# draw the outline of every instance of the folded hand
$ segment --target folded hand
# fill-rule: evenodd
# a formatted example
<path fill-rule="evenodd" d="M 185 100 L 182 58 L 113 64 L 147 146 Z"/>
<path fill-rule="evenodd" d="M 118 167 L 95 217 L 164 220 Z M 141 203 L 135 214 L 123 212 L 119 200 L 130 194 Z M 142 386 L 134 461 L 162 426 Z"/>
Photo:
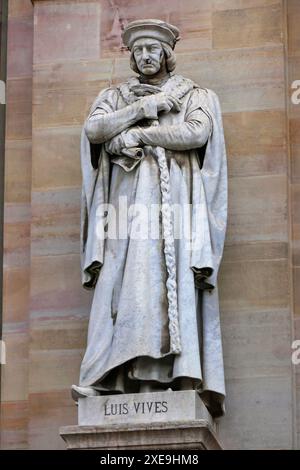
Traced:
<path fill-rule="evenodd" d="M 157 107 L 157 111 L 160 112 L 164 112 L 168 113 L 172 110 L 179 112 L 181 108 L 181 104 L 180 100 L 170 94 L 169 94 L 165 92 L 160 92 L 155 94 L 151 95 L 151 99 L 155 99 Z"/>
<path fill-rule="evenodd" d="M 110 154 L 117 155 L 121 155 L 124 148 L 129 148 L 138 147 L 142 144 L 138 127 L 128 129 L 117 135 L 105 144 L 106 149 Z"/>

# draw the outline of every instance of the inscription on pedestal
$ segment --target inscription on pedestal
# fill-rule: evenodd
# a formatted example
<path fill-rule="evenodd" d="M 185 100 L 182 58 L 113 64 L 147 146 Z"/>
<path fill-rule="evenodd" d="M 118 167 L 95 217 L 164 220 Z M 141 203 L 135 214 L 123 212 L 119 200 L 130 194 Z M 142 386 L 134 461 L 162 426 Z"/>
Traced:
<path fill-rule="evenodd" d="M 125 402 L 123 403 L 113 403 L 104 405 L 104 415 L 107 416 L 126 415 L 131 414 L 135 415 L 142 414 L 149 414 L 153 413 L 155 414 L 162 413 L 166 413 L 168 410 L 168 401 L 135 401 L 132 403 Z"/>
<path fill-rule="evenodd" d="M 81 426 L 135 423 L 172 422 L 203 419 L 212 424 L 211 417 L 202 401 L 197 393 L 193 391 L 186 391 L 170 392 L 166 392 L 161 392 L 140 394 L 126 394 L 92 397 L 79 399 L 78 403 L 79 407 L 78 419 Z"/>

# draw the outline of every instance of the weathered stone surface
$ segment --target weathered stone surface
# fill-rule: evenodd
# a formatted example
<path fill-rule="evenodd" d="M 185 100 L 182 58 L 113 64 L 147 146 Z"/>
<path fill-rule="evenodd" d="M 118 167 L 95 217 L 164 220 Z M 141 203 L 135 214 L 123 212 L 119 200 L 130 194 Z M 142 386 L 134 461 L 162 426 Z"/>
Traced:
<path fill-rule="evenodd" d="M 30 246 L 30 204 L 12 203 L 7 203 L 5 206 L 5 219 L 6 221 L 4 229 L 4 267 L 23 267 L 28 266 L 30 258 L 29 246 Z"/>
<path fill-rule="evenodd" d="M 285 152 L 286 146 L 286 117 L 284 111 L 274 111 L 260 111 L 228 113 L 224 115 L 224 120 L 225 136 L 227 144 L 229 177 L 249 175 L 253 176 L 268 175 L 285 173 L 287 164 Z"/>
<path fill-rule="evenodd" d="M 10 0 L 9 5 L 9 18 L 15 17 L 22 18 L 30 16 L 32 16 L 33 8 L 32 2 L 29 0 Z"/>
<path fill-rule="evenodd" d="M 220 287 L 221 309 L 225 311 L 235 311 L 237 313 L 250 308 L 256 311 L 271 308 L 284 308 L 288 306 L 288 281 L 287 277 L 288 269 L 287 261 L 284 259 L 280 260 L 260 260 L 255 260 L 223 263 L 220 273 Z"/>
<path fill-rule="evenodd" d="M 32 82 L 31 78 L 22 78 L 18 79 L 10 79 L 7 83 L 7 105 L 8 103 L 7 117 L 6 138 L 16 140 L 31 139 L 32 129 Z"/>
<path fill-rule="evenodd" d="M 74 127 L 66 126 L 62 127 L 41 129 L 36 130 L 34 134 L 34 144 L 37 158 L 33 166 L 33 174 L 32 189 L 35 191 L 39 190 L 44 191 L 48 189 L 59 188 L 75 187 L 79 188 L 81 184 L 80 165 L 80 141 L 81 127 Z M 47 171 L 44 170 L 46 165 Z"/>
<path fill-rule="evenodd" d="M 282 0 L 213 0 L 213 6 L 216 11 L 220 10 L 243 9 L 269 6 L 274 5 L 280 5 L 281 1 Z"/>
<path fill-rule="evenodd" d="M 9 55 L 7 75 L 9 79 L 11 78 L 32 77 L 33 47 L 33 19 L 32 14 L 25 17 L 11 18 L 9 23 L 8 34 L 8 57 Z M 27 1 L 23 3 L 27 4 Z"/>
<path fill-rule="evenodd" d="M 32 148 L 31 139 L 26 140 L 13 140 L 7 141 L 6 146 L 5 172 L 6 176 L 5 183 L 5 199 L 6 203 L 18 203 L 22 204 L 26 203 L 30 204 L 31 200 L 31 174 L 31 170 Z"/>
<path fill-rule="evenodd" d="M 288 25 L 288 53 L 290 57 L 299 57 L 300 53 L 300 45 L 299 30 L 300 12 L 300 8 L 298 0 L 289 0 L 287 5 Z"/>
<path fill-rule="evenodd" d="M 28 314 L 28 310 L 30 287 L 30 270 L 28 266 L 15 267 L 9 266 L 4 270 L 3 289 L 3 320 L 11 325 L 23 323 L 25 325 L 27 324 Z"/>
<path fill-rule="evenodd" d="M 300 364 L 296 364 L 298 365 L 295 365 L 296 385 L 296 409 L 297 435 L 297 439 L 296 443 L 297 449 L 300 448 Z M 294 334 L 295 339 L 300 340 L 300 317 L 299 315 L 295 317 L 295 336 Z M 300 356 L 300 351 L 299 344 L 297 344 L 297 352 L 298 350 L 297 358 L 299 358 Z"/>
<path fill-rule="evenodd" d="M 28 359 L 29 339 L 26 329 L 26 324 L 23 323 L 14 325 L 9 332 L 9 325 L 5 324 L 5 329 L 3 333 L 3 339 L 6 345 L 6 355 L 7 363 L 1 368 L 2 376 L 2 395 L 1 395 L 3 402 L 10 402 L 25 401 L 27 398 L 28 375 L 29 367 Z"/>
<path fill-rule="evenodd" d="M 80 59 L 95 58 L 99 57 L 100 51 L 99 35 L 100 21 L 100 6 L 98 2 L 89 1 L 91 2 L 65 2 L 61 3 L 43 2 L 38 2 L 35 7 L 35 35 L 40 39 L 35 43 L 34 56 L 34 63 L 41 63 L 74 59 Z"/>
<path fill-rule="evenodd" d="M 249 177 L 236 177 L 229 180 L 229 208 L 230 206 L 227 234 L 227 243 L 253 241 L 288 241 L 288 228 L 286 223 L 287 215 L 287 195 L 286 191 L 287 179 L 286 175 L 269 175 L 271 176 Z"/>
<path fill-rule="evenodd" d="M 74 383 L 76 380 L 80 363 L 82 359 L 82 349 L 66 349 L 62 350 L 56 349 L 50 350 L 30 350 L 30 393 L 47 393 L 48 390 L 55 391 L 60 391 L 68 388 L 70 383 Z"/>
<path fill-rule="evenodd" d="M 11 450 L 20 449 L 28 449 L 28 407 L 27 396 L 25 400 L 9 401 L 1 403 L 1 449 Z"/>
<path fill-rule="evenodd" d="M 80 232 L 79 228 L 80 222 L 80 202 L 81 192 L 80 187 L 76 188 L 71 188 L 65 187 L 60 189 L 37 191 L 32 192 L 32 201 L 33 205 L 32 218 L 32 231 L 31 235 L 32 247 L 32 255 L 39 256 L 74 254 L 79 254 L 79 240 Z"/>
<path fill-rule="evenodd" d="M 61 437 L 66 441 L 68 449 L 92 449 L 97 450 L 128 449 L 149 449 L 186 450 L 190 449 L 197 450 L 221 450 L 222 448 L 214 433 L 205 420 L 198 420 L 198 421 L 171 423 L 159 423 L 143 425 L 119 425 L 108 428 L 104 426 L 72 426 L 60 428 Z"/>
<path fill-rule="evenodd" d="M 229 380 L 226 382 L 228 397 L 227 404 L 227 414 L 220 423 L 220 438 L 226 449 L 242 449 L 246 450 L 261 449 L 270 450 L 293 449 L 292 416 L 292 385 L 290 379 L 291 375 L 291 371 L 285 375 L 251 376 L 245 378 Z M 236 429 L 238 429 L 239 435 L 239 442 L 236 438 Z"/>
<path fill-rule="evenodd" d="M 47 392 L 30 393 L 29 398 L 30 419 L 28 440 L 30 449 L 38 450 L 39 449 L 50 449 L 65 450 L 65 444 L 59 435 L 59 428 L 62 424 L 69 426 L 75 425 L 77 421 L 77 408 L 74 403 L 70 398 L 70 390 L 68 386 L 68 389 L 56 390 L 49 389 Z"/>
<path fill-rule="evenodd" d="M 292 339 L 290 329 L 290 322 L 287 315 L 288 309 L 275 309 L 269 308 L 269 310 L 253 311 L 227 311 L 223 312 L 222 316 L 224 355 L 225 368 L 227 381 L 231 381 L 235 383 L 241 382 L 245 379 L 249 378 L 258 379 L 259 377 L 278 376 L 289 376 L 291 369 L 291 345 Z M 292 412 L 288 408 L 291 399 L 288 396 L 283 394 L 282 399 L 282 413 L 286 407 L 286 419 L 292 420 Z M 253 408 L 251 413 L 257 412 Z M 278 341 L 273 341 L 275 336 Z"/>
<path fill-rule="evenodd" d="M 218 48 L 228 48 L 235 47 L 238 43 L 240 47 L 252 47 L 256 45 L 266 45 L 282 42 L 281 32 L 282 26 L 281 5 L 277 6 L 266 7 L 218 11 L 213 14 L 213 47 Z"/>
<path fill-rule="evenodd" d="M 287 113 L 290 136 L 290 152 L 289 156 L 291 163 L 289 176 L 290 206 L 291 240 L 291 262 L 292 266 L 290 279 L 292 296 L 294 319 L 294 325 L 291 325 L 295 340 L 300 340 L 300 297 L 299 293 L 300 271 L 300 219 L 299 215 L 300 199 L 300 141 L 299 137 L 300 123 L 300 105 L 288 100 L 287 105 Z M 290 0 L 287 4 L 287 19 L 288 35 L 287 52 L 288 58 L 287 62 L 288 70 L 288 97 L 291 97 L 294 91 L 291 87 L 294 80 L 299 80 L 300 76 L 300 40 L 299 35 L 300 3 L 296 0 Z M 296 386 L 294 406 L 296 427 L 295 444 L 300 449 L 300 363 L 294 366 L 295 381 Z"/>
<path fill-rule="evenodd" d="M 80 277 L 76 267 L 80 261 L 79 255 L 67 255 L 34 257 L 31 269 L 31 319 L 43 321 L 44 318 L 49 319 L 53 319 L 62 317 L 69 318 L 70 322 L 75 317 L 87 316 L 87 311 L 90 301 L 90 292 L 81 290 Z M 57 275 L 53 276 L 54 269 L 57 269 Z"/>
<path fill-rule="evenodd" d="M 28 405 L 29 349 L 29 324 L 28 319 L 30 288 L 30 224 L 31 174 L 32 92 L 33 20 L 33 6 L 30 0 L 13 0 L 8 2 L 8 60 L 7 69 L 8 75 L 6 101 L 7 105 L 6 124 L 5 187 L 4 244 L 5 244 L 4 261 L 3 339 L 6 343 L 7 362 L 1 369 L 1 448 L 12 449 L 24 449 L 28 447 L 28 433 L 29 411 Z"/>

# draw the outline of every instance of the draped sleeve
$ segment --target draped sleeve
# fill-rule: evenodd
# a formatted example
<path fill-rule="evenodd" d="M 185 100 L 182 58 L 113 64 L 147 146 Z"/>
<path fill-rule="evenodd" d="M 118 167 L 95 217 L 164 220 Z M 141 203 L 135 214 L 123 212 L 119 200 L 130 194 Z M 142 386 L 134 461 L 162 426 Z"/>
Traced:
<path fill-rule="evenodd" d="M 196 239 L 201 242 L 195 248 L 192 253 L 192 258 L 191 267 L 196 272 L 202 269 L 207 269 L 208 279 L 207 281 L 212 288 L 216 286 L 218 273 L 222 257 L 226 232 L 227 218 L 227 170 L 226 153 L 222 120 L 220 105 L 217 95 L 211 90 L 201 90 L 202 99 L 195 103 L 211 120 L 211 132 L 206 145 L 204 157 L 200 173 L 201 199 L 199 206 L 199 230 L 201 230 L 201 236 Z M 195 112 L 193 106 L 188 112 Z"/>
<path fill-rule="evenodd" d="M 105 241 L 103 228 L 105 224 L 106 212 L 108 202 L 110 169 L 110 162 L 109 157 L 103 145 L 90 143 L 84 126 L 81 135 L 81 159 L 82 181 L 81 208 L 81 222 L 80 245 L 81 263 L 82 283 L 85 288 L 92 289 L 95 287 L 104 258 L 104 247 Z M 92 105 L 89 116 L 112 112 L 116 106 L 117 90 L 110 88 L 102 91 Z"/>

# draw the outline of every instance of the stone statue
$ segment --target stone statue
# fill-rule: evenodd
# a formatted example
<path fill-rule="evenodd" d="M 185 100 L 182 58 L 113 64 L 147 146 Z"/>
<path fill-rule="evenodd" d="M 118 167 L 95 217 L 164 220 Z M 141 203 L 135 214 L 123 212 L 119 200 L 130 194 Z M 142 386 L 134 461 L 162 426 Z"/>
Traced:
<path fill-rule="evenodd" d="M 123 32 L 123 41 L 130 51 L 130 66 L 138 75 L 119 85 L 102 90 L 93 104 L 82 133 L 81 151 L 83 180 L 81 242 L 82 281 L 85 288 L 94 290 L 89 326 L 87 348 L 81 367 L 79 386 L 72 385 L 72 395 L 74 399 L 102 394 L 129 393 L 169 390 L 197 390 L 212 416 L 223 415 L 225 393 L 217 282 L 217 276 L 223 251 L 227 214 L 227 179 L 226 156 L 220 107 L 216 94 L 173 72 L 176 65 L 174 49 L 180 33 L 176 27 L 159 20 L 131 21 Z M 112 227 L 118 227 L 127 222 L 125 235 L 112 236 Z M 138 213 L 147 210 L 147 216 L 137 225 Z M 130 210 L 126 211 L 120 204 L 126 200 Z M 174 206 L 181 216 L 175 217 Z"/>

